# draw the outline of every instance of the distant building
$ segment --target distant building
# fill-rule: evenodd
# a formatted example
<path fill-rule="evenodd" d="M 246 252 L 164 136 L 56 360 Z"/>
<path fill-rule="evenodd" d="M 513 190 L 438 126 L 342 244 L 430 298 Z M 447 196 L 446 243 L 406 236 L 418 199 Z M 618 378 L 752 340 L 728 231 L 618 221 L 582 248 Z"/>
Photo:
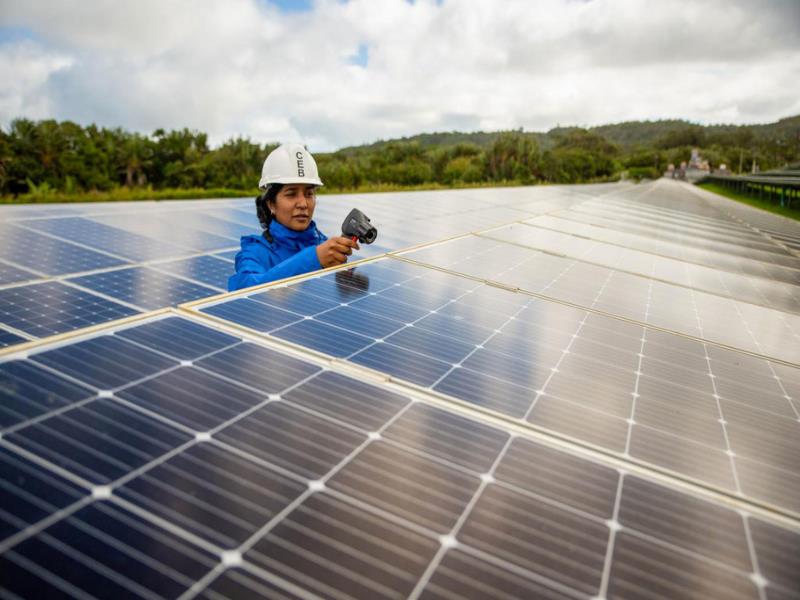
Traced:
<path fill-rule="evenodd" d="M 693 148 L 691 151 L 691 157 L 688 166 L 688 170 L 700 170 L 708 172 L 710 171 L 710 166 L 707 160 L 703 159 L 699 152 L 699 148 Z"/>
<path fill-rule="evenodd" d="M 691 157 L 689 162 L 685 169 L 684 178 L 691 182 L 695 182 L 711 172 L 709 162 L 701 157 L 699 148 L 693 148 L 691 151 Z M 681 163 L 682 167 L 686 163 Z"/>

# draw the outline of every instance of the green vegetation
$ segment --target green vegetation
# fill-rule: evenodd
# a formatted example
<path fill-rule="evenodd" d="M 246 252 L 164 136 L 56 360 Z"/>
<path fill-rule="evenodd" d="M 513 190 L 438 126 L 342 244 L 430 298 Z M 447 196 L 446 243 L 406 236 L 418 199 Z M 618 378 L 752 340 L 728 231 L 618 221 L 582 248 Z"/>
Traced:
<path fill-rule="evenodd" d="M 759 199 L 749 195 L 742 194 L 718 184 L 708 182 L 703 184 L 702 182 L 697 185 L 706 190 L 743 203 L 758 208 L 777 214 L 796 220 L 800 220 L 800 210 L 796 208 L 783 207 L 776 203 L 767 200 Z M 795 196 L 792 201 L 797 204 L 797 197 Z"/>
<path fill-rule="evenodd" d="M 769 125 L 704 127 L 683 121 L 630 122 L 586 129 L 560 127 L 545 133 L 517 131 L 464 133 L 433 133 L 343 149 L 330 153 L 315 153 L 326 192 L 352 191 L 356 192 L 548 183 L 577 183 L 611 181 L 624 177 L 636 180 L 659 177 L 669 165 L 688 160 L 692 147 L 697 146 L 714 167 L 725 162 L 732 171 L 749 170 L 755 160 L 763 171 L 800 160 L 800 116 Z M 185 129 L 173 131 L 157 130 L 150 135 L 49 120 L 37 122 L 20 119 L 13 121 L 7 131 L 0 129 L 0 197 L 5 202 L 103 201 L 145 199 L 220 197 L 254 195 L 263 159 L 276 145 L 260 145 L 243 138 L 233 138 L 214 150 L 208 146 L 206 134 Z"/>
<path fill-rule="evenodd" d="M 41 186 L 35 186 L 31 191 L 16 197 L 8 195 L 0 197 L 0 204 L 39 203 L 103 202 L 122 201 L 167 200 L 183 200 L 211 198 L 224 198 L 254 196 L 258 193 L 255 188 L 249 191 L 224 188 L 167 188 L 155 191 L 151 186 L 139 188 L 117 187 L 105 191 L 91 190 L 87 192 L 76 192 L 68 193 Z"/>

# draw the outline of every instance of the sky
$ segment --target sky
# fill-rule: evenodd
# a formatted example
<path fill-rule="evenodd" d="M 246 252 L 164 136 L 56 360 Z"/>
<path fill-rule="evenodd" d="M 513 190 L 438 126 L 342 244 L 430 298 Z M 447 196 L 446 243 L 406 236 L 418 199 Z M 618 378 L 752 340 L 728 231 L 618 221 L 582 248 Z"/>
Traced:
<path fill-rule="evenodd" d="M 208 133 L 212 146 L 239 135 L 259 143 L 298 141 L 317 151 L 434 131 L 548 130 L 558 125 L 590 126 L 629 120 L 681 118 L 700 123 L 765 123 L 800 113 L 800 0 L 303 0 L 2 0 L 0 7 L 0 127 L 7 128 L 13 118 L 57 119 L 151 133 L 156 129 L 190 128 Z"/>

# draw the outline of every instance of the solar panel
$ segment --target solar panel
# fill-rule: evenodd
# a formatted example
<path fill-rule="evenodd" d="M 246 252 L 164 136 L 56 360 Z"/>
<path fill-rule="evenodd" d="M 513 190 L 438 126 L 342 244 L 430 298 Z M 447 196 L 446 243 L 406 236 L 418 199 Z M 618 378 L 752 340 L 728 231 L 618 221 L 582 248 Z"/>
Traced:
<path fill-rule="evenodd" d="M 109 271 L 73 278 L 69 281 L 86 289 L 106 295 L 132 305 L 148 310 L 153 310 L 213 295 L 219 291 L 215 289 L 163 273 L 147 267 L 134 267 L 124 269 Z"/>
<path fill-rule="evenodd" d="M 167 241 L 172 244 L 193 249 L 197 251 L 210 251 L 224 249 L 237 244 L 239 240 L 234 236 L 222 236 L 195 228 L 182 225 L 181 211 L 166 215 L 139 214 L 134 218 L 111 215 L 93 217 L 97 222 L 147 237 Z"/>
<path fill-rule="evenodd" d="M 65 284 L 57 281 L 0 289 L 0 323 L 35 337 L 44 337 L 122 318 L 135 314 L 137 310 Z"/>
<path fill-rule="evenodd" d="M 25 597 L 35 588 L 41 593 L 179 595 L 189 590 L 210 597 L 251 594 L 447 597 L 500 591 L 548 596 L 608 596 L 655 589 L 671 595 L 691 594 L 700 587 L 716 597 L 757 597 L 760 584 L 775 593 L 791 593 L 800 533 L 764 517 L 620 468 L 482 420 L 319 365 L 179 317 L 150 320 L 71 344 L 37 350 L 30 358 L 1 365 L 27 384 L 47 389 L 57 380 L 66 403 L 52 406 L 46 414 L 29 414 L 3 433 L 0 451 L 8 510 L 0 548 L 5 571 L 14 574 L 0 584 L 5 591 Z M 186 332 L 191 359 L 174 342 L 178 331 Z M 133 359 L 131 367 L 113 368 L 121 352 Z M 89 354 L 108 362 L 95 368 Z"/>
<path fill-rule="evenodd" d="M 543 231 L 533 228 L 521 227 L 518 235 L 506 235 L 510 228 L 491 231 L 489 236 L 502 241 L 512 241 L 544 251 L 581 259 L 594 264 L 647 277 L 765 306 L 769 306 L 796 313 L 800 312 L 800 301 L 794 296 L 795 286 L 779 281 L 773 281 L 774 275 L 769 279 L 764 279 L 765 269 L 760 270 L 758 277 L 720 270 L 635 250 L 582 240 L 584 233 L 567 235 L 547 229 Z M 796 277 L 795 271 L 786 269 L 790 282 Z"/>
<path fill-rule="evenodd" d="M 56 238 L 43 235 L 11 225 L 3 224 L 0 227 L 0 254 L 8 262 L 20 267 L 49 275 L 57 275 L 124 265 L 127 261 L 94 251 Z"/>
<path fill-rule="evenodd" d="M 743 303 L 721 296 L 670 284 L 649 278 L 630 275 L 620 271 L 586 263 L 579 260 L 531 250 L 519 249 L 507 252 L 502 241 L 489 241 L 477 236 L 470 236 L 437 246 L 408 253 L 402 256 L 417 262 L 474 277 L 485 277 L 489 270 L 491 280 L 508 287 L 544 295 L 549 298 L 600 310 L 619 316 L 665 328 L 678 333 L 702 338 L 796 363 L 800 360 L 799 345 L 795 343 L 787 345 L 786 340 L 800 341 L 800 316 L 772 308 Z M 491 253 L 487 261 L 477 265 L 476 257 L 485 253 Z M 789 302 L 793 310 L 797 300 L 796 293 Z M 502 269 L 498 266 L 504 255 L 507 261 Z M 759 327 L 751 327 L 749 323 L 759 323 Z"/>
<path fill-rule="evenodd" d="M 198 282 L 221 291 L 227 291 L 227 281 L 234 271 L 230 261 L 213 256 L 204 255 L 168 262 L 161 262 L 151 265 L 156 269 L 170 273 L 192 281 Z"/>
<path fill-rule="evenodd" d="M 0 408 L 0 431 L 43 414 L 88 398 L 93 395 L 90 389 L 29 361 L 13 360 L 0 364 L 0 370 L 3 386 L 0 390 L 2 401 Z"/>
<path fill-rule="evenodd" d="M 91 288 L 143 309 L 162 308 L 202 296 L 225 290 L 234 266 L 226 267 L 215 259 L 234 260 L 239 235 L 259 231 L 251 199 L 238 200 L 95 204 L 60 207 L 6 207 L 3 228 L 5 244 L 0 245 L 0 286 L 51 281 L 54 276 L 69 274 L 79 277 L 90 277 Z M 319 202 L 316 219 L 322 230 L 332 236 L 338 232 L 342 216 L 355 204 L 368 211 L 382 232 L 377 243 L 364 246 L 358 254 L 359 258 L 369 257 L 445 236 L 542 213 L 548 209 L 567 208 L 586 196 L 575 196 L 548 189 L 538 201 L 531 201 L 530 193 L 508 192 L 504 202 L 483 193 L 477 198 L 471 193 L 414 193 L 408 201 L 398 194 L 383 195 L 329 196 Z M 158 281 L 151 269 L 165 272 L 202 287 L 190 289 L 172 279 Z M 115 274 L 100 273 L 121 265 L 147 267 L 146 271 L 121 271 Z M 6 344 L 19 343 L 25 339 L 10 331 L 4 337 Z M 63 320 L 71 310 L 70 305 L 61 305 Z M 525 208 L 505 208 L 503 204 L 523 203 Z"/>
<path fill-rule="evenodd" d="M 5 285 L 13 283 L 22 282 L 38 278 L 38 275 L 30 271 L 16 267 L 0 262 L 0 285 Z"/>
<path fill-rule="evenodd" d="M 391 258 L 354 268 L 348 278 L 379 282 L 373 292 L 366 284 L 360 290 L 344 284 L 342 276 L 330 275 L 198 309 L 295 344 L 359 364 L 507 417 L 711 484 L 727 491 L 779 504 L 785 509 L 798 511 L 800 504 L 775 495 L 769 488 L 760 486 L 751 469 L 735 470 L 739 460 L 757 459 L 765 471 L 798 473 L 792 462 L 794 443 L 786 435 L 763 451 L 763 428 L 797 432 L 798 418 L 792 399 L 800 390 L 792 379 L 784 380 L 769 361 L 592 312 L 476 282 Z M 348 328 L 348 323 L 360 322 L 359 315 L 379 318 L 382 329 Z M 338 322 L 326 323 L 324 315 L 337 313 Z M 340 319 L 341 311 L 350 311 L 349 321 Z M 317 302 L 303 299 L 319 294 Z M 266 301 L 277 308 L 260 307 Z"/>
<path fill-rule="evenodd" d="M 792 272 L 789 251 L 761 232 L 726 216 L 728 203 L 687 196 L 680 185 L 662 182 L 644 186 L 594 186 L 326 197 L 316 217 L 324 231 L 335 231 L 342 207 L 360 204 L 386 234 L 379 252 L 480 229 L 473 235 L 345 269 L 195 305 L 0 355 L 0 554 L 3 596 L 341 597 L 703 597 L 790 598 L 800 586 L 800 474 L 797 466 L 800 383 L 794 285 L 771 275 Z M 156 308 L 217 293 L 233 252 L 213 249 L 202 255 L 154 262 L 30 285 L 12 282 L 0 290 L 24 309 L 26 301 L 43 300 L 36 314 L 65 322 L 71 317 L 35 292 L 60 287 L 124 307 Z M 200 251 L 250 224 L 249 200 L 155 205 L 149 209 L 94 206 L 12 212 L 18 225 L 76 219 L 74 235 L 113 226 L 146 236 L 145 222 L 177 223 L 174 240 Z M 48 335 L 23 328 L 6 322 L 8 334 Z M 513 244 L 501 237 L 507 229 L 526 233 Z M 537 223 L 490 229 L 549 213 Z M 739 265 L 764 265 L 761 273 L 744 275 Z M 777 231 L 792 230 L 765 217 L 761 224 Z M 686 248 L 685 253 L 665 259 L 666 248 Z M 92 283 L 99 297 L 76 288 Z M 583 228 L 591 218 L 606 229 Z"/>
<path fill-rule="evenodd" d="M 153 237 L 148 237 L 132 233 L 119 228 L 106 225 L 81 217 L 30 220 L 25 223 L 26 227 L 56 235 L 68 240 L 77 241 L 84 245 L 135 261 L 143 261 L 188 253 L 192 251 L 165 242 Z"/>

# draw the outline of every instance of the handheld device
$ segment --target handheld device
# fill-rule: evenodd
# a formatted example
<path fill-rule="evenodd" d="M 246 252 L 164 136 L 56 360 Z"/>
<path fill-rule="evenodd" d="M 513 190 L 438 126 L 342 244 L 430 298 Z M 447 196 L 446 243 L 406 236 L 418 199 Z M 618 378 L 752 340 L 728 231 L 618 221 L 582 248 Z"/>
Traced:
<path fill-rule="evenodd" d="M 376 228 L 372 226 L 369 218 L 362 212 L 354 207 L 347 216 L 342 225 L 342 235 L 350 238 L 354 241 L 358 240 L 361 243 L 370 244 L 374 242 L 378 233 Z"/>

